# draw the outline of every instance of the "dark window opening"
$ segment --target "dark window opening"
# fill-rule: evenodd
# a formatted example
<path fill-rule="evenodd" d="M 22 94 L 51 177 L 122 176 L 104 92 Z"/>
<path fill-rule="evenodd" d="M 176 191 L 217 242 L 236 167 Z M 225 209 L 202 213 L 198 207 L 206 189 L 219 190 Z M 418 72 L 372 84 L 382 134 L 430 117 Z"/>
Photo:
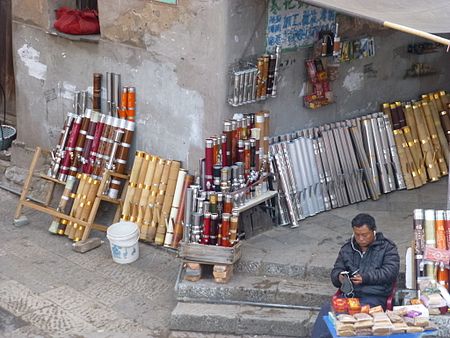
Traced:
<path fill-rule="evenodd" d="M 100 38 L 100 26 L 98 8 L 98 0 L 48 0 L 50 9 L 54 14 L 53 19 L 51 22 L 50 34 L 76 41 L 98 42 Z"/>
<path fill-rule="evenodd" d="M 98 11 L 98 9 L 97 0 L 76 0 L 76 8 L 79 10 L 84 10 L 89 9 Z"/>

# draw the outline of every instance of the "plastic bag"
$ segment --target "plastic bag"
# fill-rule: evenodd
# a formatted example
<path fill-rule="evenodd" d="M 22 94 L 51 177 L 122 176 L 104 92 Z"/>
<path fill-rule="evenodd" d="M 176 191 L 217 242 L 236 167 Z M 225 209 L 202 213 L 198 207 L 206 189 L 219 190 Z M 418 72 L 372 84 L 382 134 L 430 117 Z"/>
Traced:
<path fill-rule="evenodd" d="M 63 33 L 75 35 L 79 35 L 100 34 L 100 28 L 98 16 L 98 12 L 95 10 L 77 10 L 71 9 L 67 7 L 61 7 L 55 11 L 56 16 L 56 20 L 54 24 L 55 29 Z"/>

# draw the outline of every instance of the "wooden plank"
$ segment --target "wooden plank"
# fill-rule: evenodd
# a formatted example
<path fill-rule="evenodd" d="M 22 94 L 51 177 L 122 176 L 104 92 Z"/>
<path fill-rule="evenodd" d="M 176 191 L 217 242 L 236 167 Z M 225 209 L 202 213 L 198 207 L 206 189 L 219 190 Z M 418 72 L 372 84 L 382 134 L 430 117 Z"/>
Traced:
<path fill-rule="evenodd" d="M 260 196 L 250 199 L 245 205 L 232 209 L 240 213 L 256 206 L 263 202 L 272 198 L 276 196 L 279 193 L 276 191 L 269 191 L 262 193 Z"/>
<path fill-rule="evenodd" d="M 87 226 L 89 222 L 83 221 L 82 221 L 76 218 L 57 211 L 58 210 L 27 200 L 26 200 L 22 202 L 23 206 L 25 206 L 36 210 L 50 215 L 57 218 L 65 219 L 72 222 L 76 223 L 80 225 Z"/>
<path fill-rule="evenodd" d="M 41 173 L 39 176 L 43 179 L 50 181 L 57 184 L 65 185 L 66 183 L 67 182 L 61 181 L 57 179 Z"/>
<path fill-rule="evenodd" d="M 111 172 L 110 170 L 109 175 L 114 177 L 119 178 L 126 180 L 130 179 L 128 174 L 122 174 L 114 172 Z"/>
<path fill-rule="evenodd" d="M 185 244 L 184 242 L 180 242 L 178 256 L 184 259 L 184 260 L 193 261 L 204 264 L 233 264 L 240 259 L 241 255 L 241 242 L 238 242 L 235 246 L 231 247 L 225 247 L 192 243 Z"/>
<path fill-rule="evenodd" d="M 101 194 L 97 196 L 97 198 L 103 201 L 104 201 L 114 204 L 119 205 L 121 201 L 118 199 L 113 199 L 109 197 L 106 195 Z"/>
<path fill-rule="evenodd" d="M 40 147 L 36 147 L 35 153 L 32 159 L 27 177 L 26 177 L 23 188 L 15 214 L 15 219 L 18 219 L 21 215 L 22 208 L 24 204 L 26 201 L 26 197 L 28 194 L 30 187 L 33 175 L 34 170 L 38 160 L 41 153 L 41 149 Z"/>

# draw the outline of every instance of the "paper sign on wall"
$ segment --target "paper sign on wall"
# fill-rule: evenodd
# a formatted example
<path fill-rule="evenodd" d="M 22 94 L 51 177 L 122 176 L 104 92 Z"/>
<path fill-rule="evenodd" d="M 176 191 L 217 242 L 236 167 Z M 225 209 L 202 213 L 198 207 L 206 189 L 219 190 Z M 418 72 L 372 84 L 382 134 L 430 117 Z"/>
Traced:
<path fill-rule="evenodd" d="M 310 46 L 317 40 L 319 32 L 323 30 L 330 30 L 334 31 L 336 15 L 335 11 L 329 9 L 321 8 L 305 4 L 299 0 L 269 0 L 267 35 L 267 51 L 272 52 L 277 45 L 281 45 L 284 50 L 294 50 L 300 47 L 305 47 Z"/>

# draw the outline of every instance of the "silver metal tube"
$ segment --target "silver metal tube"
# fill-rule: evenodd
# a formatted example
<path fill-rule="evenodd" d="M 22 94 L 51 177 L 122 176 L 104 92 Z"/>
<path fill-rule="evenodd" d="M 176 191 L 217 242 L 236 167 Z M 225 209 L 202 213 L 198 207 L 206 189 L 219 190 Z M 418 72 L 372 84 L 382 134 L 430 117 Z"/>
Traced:
<path fill-rule="evenodd" d="M 386 165 L 381 142 L 379 131 L 378 123 L 376 118 L 372 118 L 369 120 L 372 128 L 372 132 L 374 143 L 374 148 L 378 165 L 377 168 L 378 168 L 382 191 L 383 193 L 387 193 L 391 191 L 388 180 L 387 175 Z"/>
<path fill-rule="evenodd" d="M 311 167 L 312 187 L 313 193 L 315 197 L 317 206 L 317 212 L 321 212 L 325 210 L 323 191 L 322 189 L 318 171 L 313 143 L 312 137 L 312 132 L 311 130 L 306 133 L 310 135 L 305 137 L 306 148 L 308 155 L 308 159 Z"/>
<path fill-rule="evenodd" d="M 393 164 L 393 163 L 390 151 L 385 123 L 384 121 L 384 117 L 377 117 L 377 121 L 379 129 L 382 148 L 387 174 L 388 183 L 391 191 L 397 190 L 396 189 Z"/>
<path fill-rule="evenodd" d="M 186 191 L 185 209 L 184 222 L 183 236 L 183 240 L 185 243 L 189 243 L 191 232 L 191 217 L 192 213 L 193 197 L 193 189 L 189 187 Z"/>
<path fill-rule="evenodd" d="M 334 184 L 330 166 L 326 152 L 324 139 L 322 135 L 321 137 L 317 137 L 319 152 L 323 166 L 324 170 L 324 175 L 328 190 L 330 198 L 331 207 L 334 208 L 338 207 L 337 195 L 336 193 L 335 184 Z M 319 131 L 314 131 L 317 133 Z"/>
<path fill-rule="evenodd" d="M 357 159 L 355 146 L 353 145 L 350 134 L 349 127 L 346 125 L 343 129 L 344 136 L 347 144 L 347 148 L 349 152 L 353 170 L 353 174 L 356 180 L 361 200 L 367 200 L 368 196 L 364 183 L 363 176 L 363 169 L 359 165 Z M 351 121 L 347 121 L 347 125 L 352 123 Z"/>
<path fill-rule="evenodd" d="M 372 177 L 372 173 L 366 151 L 364 147 L 361 134 L 357 126 L 356 125 L 349 128 L 356 148 L 356 153 L 362 168 L 368 188 L 370 194 L 373 200 L 379 199 L 380 193 L 377 185 L 375 185 Z"/>
<path fill-rule="evenodd" d="M 396 146 L 389 118 L 386 116 L 384 116 L 385 125 L 386 129 L 387 136 L 389 148 L 390 148 L 390 155 L 391 155 L 394 167 L 396 181 L 397 183 L 398 190 L 401 190 L 406 188 L 406 186 L 402 172 L 401 167 L 400 161 L 398 155 Z"/>
<path fill-rule="evenodd" d="M 369 162 L 371 174 L 371 177 L 373 185 L 376 190 L 377 195 L 380 195 L 379 177 L 378 174 L 376 156 L 375 151 L 371 124 L 369 119 L 365 119 L 362 121 L 362 125 L 364 133 L 364 138 L 366 142 L 364 144 L 369 157 Z"/>
<path fill-rule="evenodd" d="M 296 148 L 295 143 L 289 141 L 286 145 L 288 158 L 287 159 L 290 163 L 290 167 L 292 168 L 292 172 L 294 177 L 295 185 L 296 189 L 295 194 L 297 201 L 300 205 L 301 210 L 304 217 L 309 216 L 310 212 L 309 206 L 305 197 L 306 185 L 302 176 L 304 172 L 304 168 L 302 168 L 298 155 Z"/>
<path fill-rule="evenodd" d="M 329 195 L 326 181 L 323 167 L 322 162 L 320 157 L 320 153 L 318 141 L 317 139 L 312 139 L 313 149 L 315 157 L 316 165 L 316 166 L 318 170 L 318 176 L 320 184 L 320 187 L 322 191 L 322 195 L 324 204 L 324 209 L 326 210 L 330 210 L 331 208 L 331 203 Z"/>

